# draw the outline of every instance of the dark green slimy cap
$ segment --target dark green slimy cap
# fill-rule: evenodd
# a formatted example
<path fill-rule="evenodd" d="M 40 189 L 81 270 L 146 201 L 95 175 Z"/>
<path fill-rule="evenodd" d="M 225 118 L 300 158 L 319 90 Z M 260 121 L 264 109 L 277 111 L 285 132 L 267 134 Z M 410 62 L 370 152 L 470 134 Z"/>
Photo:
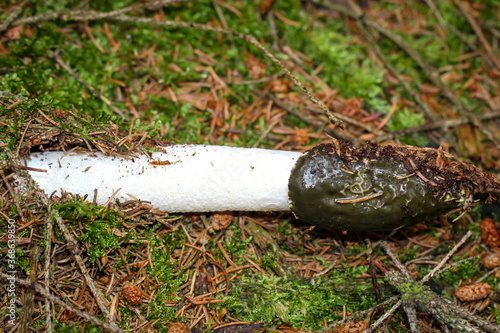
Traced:
<path fill-rule="evenodd" d="M 300 157 L 292 171 L 289 181 L 289 193 L 290 207 L 296 216 L 305 222 L 324 228 L 357 231 L 389 230 L 404 226 L 409 226 L 466 205 L 470 198 L 462 188 L 454 191 L 444 192 L 439 195 L 429 189 L 422 179 L 397 158 L 376 153 L 377 157 L 353 158 L 352 154 L 361 152 L 357 148 L 340 150 L 338 145 L 318 145 Z M 348 157 L 340 157 L 347 153 Z"/>

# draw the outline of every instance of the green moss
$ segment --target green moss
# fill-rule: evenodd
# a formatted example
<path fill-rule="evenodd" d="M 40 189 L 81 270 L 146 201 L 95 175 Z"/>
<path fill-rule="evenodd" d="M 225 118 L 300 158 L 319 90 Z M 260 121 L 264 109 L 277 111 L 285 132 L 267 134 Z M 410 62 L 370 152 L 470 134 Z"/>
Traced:
<path fill-rule="evenodd" d="M 489 308 L 495 319 L 496 324 L 499 324 L 500 326 L 500 306 L 497 304 L 493 304 L 493 306 Z"/>
<path fill-rule="evenodd" d="M 228 255 L 234 261 L 236 265 L 242 265 L 245 261 L 243 255 L 247 254 L 247 249 L 248 245 L 252 242 L 253 237 L 251 236 L 244 240 L 241 237 L 242 233 L 241 229 L 234 225 L 230 225 L 225 231 L 225 241 L 221 242 L 225 251 Z M 224 257 L 220 249 L 213 240 L 210 240 L 207 246 L 214 254 L 214 258 L 222 260 Z"/>
<path fill-rule="evenodd" d="M 154 234 L 155 226 L 145 232 L 145 237 L 148 242 L 148 249 L 151 255 L 151 261 L 154 266 L 146 268 L 146 274 L 157 279 L 161 285 L 155 292 L 155 297 L 149 305 L 150 310 L 143 309 L 143 315 L 147 316 L 148 320 L 155 321 L 155 327 L 162 331 L 166 330 L 167 323 L 175 319 L 177 310 L 173 307 L 167 305 L 167 301 L 177 301 L 181 299 L 178 295 L 180 286 L 184 280 L 184 270 L 177 271 L 178 262 L 171 257 L 172 249 L 181 247 L 185 240 L 185 234 L 179 231 L 172 234 L 168 234 L 161 238 Z"/>
<path fill-rule="evenodd" d="M 92 205 L 93 204 L 85 203 L 80 199 L 75 199 L 64 203 L 56 204 L 53 206 L 59 213 L 62 219 L 85 224 L 85 228 L 80 229 L 81 235 L 79 238 L 82 242 L 88 242 L 90 246 L 87 251 L 90 261 L 93 262 L 108 252 L 119 247 L 118 237 L 114 235 L 113 230 L 121 219 L 122 215 L 111 209 Z"/>
<path fill-rule="evenodd" d="M 54 331 L 57 333 L 81 333 L 82 331 L 82 324 L 79 322 L 74 322 L 68 321 L 70 322 L 63 323 L 58 320 L 54 320 Z M 99 326 L 95 324 L 91 323 L 86 323 L 85 328 L 85 333 L 98 333 L 102 332 L 102 328 Z M 45 328 L 45 324 L 40 326 Z"/>
<path fill-rule="evenodd" d="M 413 260 L 416 256 L 420 248 L 416 245 L 415 245 L 411 248 L 406 248 L 405 246 L 405 249 L 401 255 L 400 253 L 400 260 L 403 262 L 407 262 Z"/>
<path fill-rule="evenodd" d="M 424 124 L 424 114 L 410 111 L 406 106 L 402 111 L 398 107 L 389 121 L 387 127 L 388 131 L 393 131 L 420 126 Z M 407 134 L 399 138 L 400 142 L 404 144 L 420 146 L 427 146 L 428 140 L 420 135 L 416 133 L 410 133 L 412 134 Z"/>
<path fill-rule="evenodd" d="M 372 297 L 365 293 L 365 287 L 357 282 L 352 282 L 352 277 L 356 275 L 356 270 L 348 270 L 333 274 L 333 278 L 328 280 L 324 279 L 315 279 L 313 283 L 308 279 L 299 279 L 293 280 L 286 278 L 280 278 L 272 276 L 256 275 L 245 276 L 231 284 L 230 292 L 223 305 L 235 316 L 241 320 L 256 321 L 262 321 L 268 325 L 277 325 L 281 323 L 287 323 L 298 329 L 311 330 L 318 329 L 320 324 L 324 322 L 329 322 L 340 319 L 343 307 L 349 312 L 371 307 L 374 301 Z M 345 297 L 348 293 L 349 297 Z"/>
<path fill-rule="evenodd" d="M 442 273 L 438 279 L 442 279 L 448 283 L 452 285 L 457 286 L 462 280 L 471 279 L 471 280 L 478 276 L 480 272 L 481 266 L 479 263 L 479 258 L 477 257 L 472 260 L 467 261 L 459 265 L 455 268 Z M 450 263 L 458 261 L 466 257 L 460 257 L 454 256 L 450 262 Z"/>

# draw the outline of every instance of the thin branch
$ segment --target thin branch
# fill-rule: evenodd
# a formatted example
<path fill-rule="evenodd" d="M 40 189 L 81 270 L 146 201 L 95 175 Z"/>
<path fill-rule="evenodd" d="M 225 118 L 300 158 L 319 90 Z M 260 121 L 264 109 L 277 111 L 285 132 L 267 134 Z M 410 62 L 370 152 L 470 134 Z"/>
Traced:
<path fill-rule="evenodd" d="M 102 321 L 95 317 L 88 314 L 69 305 L 64 302 L 59 298 L 49 293 L 43 288 L 38 285 L 27 280 L 16 278 L 7 274 L 0 272 L 0 276 L 1 278 L 15 281 L 18 284 L 32 289 L 43 296 L 47 299 L 59 305 L 67 310 L 72 312 L 88 321 L 92 322 L 97 325 L 109 330 L 113 332 L 122 333 L 126 333 L 119 328 Z"/>
<path fill-rule="evenodd" d="M 482 133 L 500 149 L 500 140 L 496 138 L 495 134 L 485 127 L 478 118 L 476 114 L 472 113 L 452 91 L 441 79 L 439 73 L 436 69 L 426 62 L 424 58 L 407 42 L 399 35 L 381 25 L 377 22 L 365 16 L 359 6 L 352 1 L 348 1 L 352 9 L 339 5 L 333 4 L 329 2 L 313 0 L 315 3 L 319 3 L 326 7 L 340 12 L 357 21 L 358 26 L 364 35 L 363 30 L 363 25 L 370 26 L 385 36 L 409 55 L 424 72 L 427 77 L 439 88 L 444 96 L 467 116 L 474 125 L 480 129 Z M 405 86 L 404 79 L 401 83 Z"/>
<path fill-rule="evenodd" d="M 496 138 L 495 134 L 486 128 L 481 122 L 478 117 L 469 110 L 456 95 L 441 79 L 439 73 L 436 69 L 426 62 L 424 58 L 407 42 L 402 37 L 372 20 L 365 19 L 364 22 L 378 31 L 383 34 L 402 49 L 419 65 L 426 75 L 441 91 L 444 96 L 459 109 L 463 111 L 473 124 L 480 129 L 482 133 L 500 149 L 500 140 Z"/>
<path fill-rule="evenodd" d="M 406 91 L 413 99 L 417 104 L 420 110 L 428 116 L 432 121 L 432 123 L 437 124 L 441 123 L 441 120 L 422 99 L 417 91 L 412 87 L 408 81 L 403 78 L 393 64 L 386 57 L 376 42 L 372 33 L 371 34 L 365 26 L 365 23 L 368 19 L 362 14 L 362 10 L 354 4 L 351 5 L 355 7 L 351 11 L 346 7 L 335 4 L 329 2 L 321 1 L 321 4 L 326 7 L 340 12 L 356 20 L 356 24 L 359 30 L 371 48 L 374 51 L 378 58 L 392 75 L 396 78 Z M 447 131 L 445 126 L 437 126 L 436 128 L 444 131 L 447 141 L 454 146 L 457 151 L 459 151 L 459 147 L 452 135 Z M 382 137 L 389 139 L 394 138 L 388 134 Z"/>
<path fill-rule="evenodd" d="M 17 6 L 16 7 L 3 22 L 0 23 L 0 33 L 8 29 L 11 24 L 22 12 L 25 5 L 25 4 L 29 1 L 25 0 Z"/>
<path fill-rule="evenodd" d="M 129 116 L 124 113 L 109 100 L 104 96 L 97 90 L 91 86 L 78 75 L 56 52 L 49 52 L 49 57 L 51 58 L 62 67 L 78 81 L 83 85 L 97 97 L 100 99 L 117 114 L 126 119 L 129 120 Z"/>
<path fill-rule="evenodd" d="M 441 268 L 451 257 L 465 242 L 472 234 L 472 231 L 469 230 L 463 238 L 455 245 L 451 251 L 449 251 L 447 255 L 443 258 L 439 264 L 435 266 L 433 270 L 426 275 L 420 282 L 420 284 L 423 284 L 436 275 L 436 274 Z"/>
<path fill-rule="evenodd" d="M 150 8 L 166 6 L 172 3 L 184 2 L 187 0 L 160 0 L 156 1 L 148 2 L 142 4 L 138 4 L 108 12 L 101 12 L 90 10 L 79 9 L 75 10 L 53 12 L 45 14 L 19 19 L 12 23 L 14 25 L 31 24 L 44 21 L 45 22 L 60 19 L 67 21 L 83 21 L 105 19 L 124 14 L 134 10 L 141 9 L 146 7 Z"/>
<path fill-rule="evenodd" d="M 500 69 L 500 64 L 499 55 L 495 54 L 490 45 L 486 39 L 480 27 L 477 22 L 471 14 L 471 10 L 468 5 L 459 0 L 454 0 L 454 2 L 465 17 L 476 34 L 486 54 L 489 63 L 498 69 Z"/>
<path fill-rule="evenodd" d="M 123 9 L 110 12 L 101 12 L 81 10 L 77 10 L 66 12 L 55 12 L 40 16 L 17 20 L 14 24 L 21 24 L 58 19 L 62 19 L 66 21 L 85 21 L 107 19 L 123 22 L 131 22 L 141 24 L 152 24 L 157 26 L 194 29 L 224 34 L 230 36 L 236 37 L 246 41 L 258 48 L 262 52 L 283 71 L 288 78 L 320 109 L 325 113 L 328 118 L 333 124 L 342 125 L 342 121 L 337 118 L 323 103 L 314 96 L 313 92 L 308 89 L 299 79 L 295 77 L 287 67 L 261 44 L 255 37 L 235 31 L 223 28 L 188 22 L 166 21 L 159 21 L 151 18 L 135 17 L 127 16 L 123 14 L 132 10 L 143 7 L 143 4 L 138 6 L 131 6 Z M 174 1 L 159 1 L 159 3 L 168 4 Z M 147 6 L 156 4 L 152 3 Z M 83 85 L 83 82 L 79 80 Z"/>
<path fill-rule="evenodd" d="M 188 22 L 166 21 L 160 21 L 150 18 L 133 17 L 122 15 L 120 16 L 114 16 L 110 18 L 115 21 L 126 22 L 130 22 L 144 24 L 152 24 L 157 26 L 194 29 L 224 34 L 236 37 L 246 41 L 258 48 L 262 52 L 283 71 L 288 78 L 320 109 L 324 112 L 332 124 L 342 125 L 342 121 L 335 116 L 321 101 L 316 98 L 312 91 L 305 87 L 303 83 L 291 73 L 289 69 L 259 42 L 255 37 L 235 31 L 223 28 Z"/>
<path fill-rule="evenodd" d="M 425 2 L 429 7 L 436 18 L 438 22 L 444 29 L 448 29 L 454 34 L 471 49 L 471 50 L 476 51 L 477 49 L 476 45 L 471 42 L 467 37 L 454 26 L 444 21 L 443 17 L 442 16 L 436 7 L 434 3 L 434 0 L 424 0 Z"/>
<path fill-rule="evenodd" d="M 394 270 L 388 270 L 379 260 L 374 263 L 384 274 L 387 282 L 395 288 L 400 294 L 402 299 L 407 307 L 416 306 L 420 311 L 432 314 L 436 319 L 445 325 L 460 332 L 469 332 L 474 333 L 478 332 L 482 329 L 490 333 L 500 333 L 500 327 L 496 326 L 476 315 L 450 302 L 434 292 L 427 286 L 423 284 L 426 281 L 422 280 L 417 282 L 410 278 L 408 273 L 403 266 L 401 273 Z M 461 240 L 447 255 L 432 272 L 437 272 L 440 266 L 453 255 L 456 251 L 470 236 L 470 230 Z M 387 254 L 392 258 L 396 257 L 384 241 L 381 244 Z M 434 275 L 431 271 L 424 279 Z M 411 327 L 411 319 L 409 319 Z M 409 309 L 410 312 L 414 311 Z"/>
<path fill-rule="evenodd" d="M 346 137 L 330 128 L 325 128 L 325 121 L 318 120 L 297 110 L 293 107 L 277 97 L 270 94 L 265 94 L 260 91 L 256 89 L 252 89 L 252 92 L 260 98 L 268 98 L 272 100 L 275 104 L 287 112 L 297 117 L 305 122 L 309 125 L 324 131 L 328 134 L 338 139 L 341 139 L 345 141 L 352 141 Z M 352 119 L 341 115 L 343 121 L 353 124 L 357 121 Z M 373 127 L 370 131 L 374 131 Z M 362 125 L 366 125 L 361 123 Z"/>
<path fill-rule="evenodd" d="M 438 118 L 434 112 L 430 108 L 427 103 L 424 102 L 417 91 L 401 76 L 397 70 L 387 58 L 383 53 L 379 46 L 374 40 L 371 33 L 365 28 L 364 24 L 358 21 L 357 26 L 371 47 L 375 52 L 384 65 L 396 78 L 404 88 L 409 95 L 414 99 L 421 110 L 431 119 L 434 124 L 441 124 L 441 126 L 436 127 L 444 131 L 444 133 L 448 142 L 453 145 L 456 150 L 459 151 L 459 147 L 458 144 L 449 131 L 447 127 L 442 126 L 442 120 Z"/>
<path fill-rule="evenodd" d="M 379 326 L 402 305 L 403 302 L 400 298 L 397 303 L 395 305 L 376 321 L 368 328 L 363 332 L 367 333 L 370 333 Z"/>
<path fill-rule="evenodd" d="M 332 331 L 334 328 L 346 323 L 352 320 L 357 319 L 363 316 L 364 315 L 369 313 L 380 308 L 397 300 L 399 298 L 396 296 L 394 296 L 384 302 L 377 305 L 369 309 L 359 312 L 357 312 L 349 316 L 348 316 L 341 320 L 334 322 L 331 324 L 326 326 L 319 330 L 314 332 L 315 333 L 324 333 Z"/>
<path fill-rule="evenodd" d="M 17 196 L 14 191 L 7 178 L 6 177 L 3 169 L 0 169 L 0 175 L 9 193 L 13 199 L 15 205 L 21 220 L 24 223 L 26 223 L 25 215 L 17 199 Z"/>
<path fill-rule="evenodd" d="M 53 235 L 52 232 L 52 223 L 50 218 L 47 214 L 45 217 L 45 246 L 46 244 L 45 251 L 45 256 L 44 279 L 44 285 L 45 291 L 48 295 L 50 293 L 49 288 L 50 264 L 51 254 L 51 243 Z M 45 299 L 46 324 L 47 333 L 52 333 L 52 326 L 50 305 L 50 301 L 47 299 Z"/>
<path fill-rule="evenodd" d="M 472 257 L 463 259 L 449 265 L 437 271 L 434 275 L 437 276 L 441 275 L 443 273 L 460 265 L 464 263 L 475 259 L 477 256 L 476 257 Z M 478 279 L 476 282 L 480 282 Z"/>
<path fill-rule="evenodd" d="M 456 127 L 465 124 L 470 123 L 470 117 L 461 117 L 459 118 L 451 119 L 438 122 L 433 122 L 419 126 L 400 130 L 388 133 L 371 139 L 371 141 L 375 142 L 379 142 L 388 140 L 407 134 L 419 132 L 435 130 L 435 129 Z M 500 110 L 495 110 L 483 113 L 477 115 L 480 120 L 486 120 L 495 118 L 500 117 Z"/>
<path fill-rule="evenodd" d="M 62 232 L 68 245 L 69 250 L 73 254 L 78 265 L 83 274 L 91 292 L 94 296 L 101 311 L 107 318 L 110 326 L 119 331 L 119 329 L 109 311 L 104 303 L 103 297 L 97 288 L 85 265 L 83 260 L 79 253 L 79 246 L 77 241 L 69 231 L 59 214 L 53 207 L 48 198 L 43 191 L 41 191 L 26 171 L 16 168 L 15 171 L 19 176 L 28 181 L 30 187 L 34 189 L 35 194 L 46 207 L 50 218 L 53 218 Z M 19 164 L 18 160 L 8 147 L 4 147 L 4 150 L 13 163 L 17 162 Z M 0 170 L 0 172 L 3 176 L 3 170 Z M 6 186 L 10 187 L 7 181 Z"/>
<path fill-rule="evenodd" d="M 387 242 L 385 240 L 380 243 L 380 245 L 389 256 L 396 266 L 400 271 L 406 278 L 412 280 L 412 279 L 406 268 L 400 261 L 396 256 L 390 249 Z"/>
<path fill-rule="evenodd" d="M 419 322 L 417 318 L 417 314 L 416 309 L 413 305 L 414 304 L 403 303 L 403 308 L 407 316 L 407 317 L 410 327 L 412 333 L 420 333 L 420 327 Z"/>
<path fill-rule="evenodd" d="M 478 316 L 474 315 L 474 314 L 444 298 L 439 297 L 439 301 L 443 303 L 443 306 L 447 307 L 453 311 L 454 315 L 460 318 L 472 323 L 490 333 L 500 333 L 500 326 L 497 325 L 485 320 Z M 478 331 L 473 331 L 476 332 Z"/>
<path fill-rule="evenodd" d="M 59 214 L 53 207 L 53 205 L 49 202 L 47 197 L 44 195 L 41 199 L 46 206 L 48 211 L 62 232 L 65 238 L 68 245 L 69 250 L 73 255 L 78 265 L 84 276 L 88 286 L 95 298 L 98 304 L 100 309 L 105 315 L 109 322 L 112 327 L 118 328 L 112 316 L 104 303 L 103 296 L 101 292 L 97 288 L 85 265 L 85 264 L 79 252 L 79 246 L 76 240 L 73 236 L 69 231 L 66 226 Z"/>

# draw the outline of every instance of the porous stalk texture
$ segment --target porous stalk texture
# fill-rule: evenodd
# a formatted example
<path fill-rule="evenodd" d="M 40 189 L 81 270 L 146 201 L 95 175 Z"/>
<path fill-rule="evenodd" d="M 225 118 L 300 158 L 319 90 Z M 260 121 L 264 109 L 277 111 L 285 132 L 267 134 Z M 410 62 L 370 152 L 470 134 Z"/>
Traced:
<path fill-rule="evenodd" d="M 119 190 L 114 197 L 122 202 L 135 198 L 149 202 L 153 207 L 169 212 L 250 211 L 280 211 L 289 210 L 288 193 L 288 180 L 291 170 L 301 153 L 285 151 L 217 146 L 187 145 L 174 145 L 160 148 L 161 152 L 154 152 L 151 159 L 145 156 L 126 159 L 122 157 L 109 157 L 99 153 L 87 153 L 83 154 L 58 152 L 33 153 L 28 160 L 27 167 L 47 170 L 47 172 L 29 171 L 32 177 L 47 194 L 55 192 L 59 194 L 61 190 L 83 196 L 88 194 L 88 201 L 94 198 L 94 189 L 98 189 L 96 202 L 101 205 L 106 203 L 115 191 Z"/>

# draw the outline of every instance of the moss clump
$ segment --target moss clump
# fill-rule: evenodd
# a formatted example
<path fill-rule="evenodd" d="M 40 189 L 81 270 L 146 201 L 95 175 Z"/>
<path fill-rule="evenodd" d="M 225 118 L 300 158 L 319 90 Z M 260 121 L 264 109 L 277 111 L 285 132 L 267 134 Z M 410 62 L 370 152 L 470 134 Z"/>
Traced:
<path fill-rule="evenodd" d="M 277 325 L 284 323 L 306 330 L 314 330 L 319 328 L 319 324 L 341 319 L 344 305 L 347 312 L 356 311 L 373 306 L 375 300 L 366 293 L 367 285 L 353 280 L 355 276 L 366 271 L 365 267 L 348 268 L 344 271 L 334 271 L 328 279 L 299 279 L 281 278 L 273 276 L 255 275 L 244 276 L 232 283 L 228 297 L 222 305 L 241 320 L 263 322 L 267 325 Z"/>
<path fill-rule="evenodd" d="M 92 205 L 84 202 L 79 199 L 78 199 L 54 205 L 54 208 L 58 210 L 61 218 L 75 222 L 78 221 L 86 225 L 81 230 L 82 235 L 78 238 L 84 242 L 88 242 L 90 246 L 87 251 L 90 261 L 93 262 L 98 258 L 102 257 L 109 251 L 119 247 L 118 237 L 113 234 L 113 228 L 118 224 L 118 220 L 121 216 L 119 213 L 110 209 Z"/>

